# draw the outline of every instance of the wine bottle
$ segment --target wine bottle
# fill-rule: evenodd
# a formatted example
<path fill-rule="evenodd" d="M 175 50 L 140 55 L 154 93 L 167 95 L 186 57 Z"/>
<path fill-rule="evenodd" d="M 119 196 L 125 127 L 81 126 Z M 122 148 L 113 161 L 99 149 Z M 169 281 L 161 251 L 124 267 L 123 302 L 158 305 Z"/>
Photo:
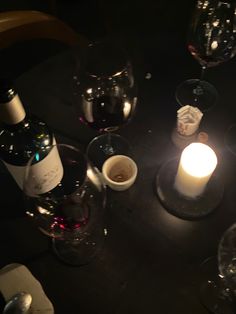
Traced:
<path fill-rule="evenodd" d="M 57 148 L 54 144 L 56 143 L 52 132 L 45 122 L 38 118 L 27 114 L 20 99 L 11 82 L 0 80 L 0 120 L 2 124 L 0 128 L 0 157 L 6 167 L 13 177 L 20 188 L 23 189 L 24 177 L 27 164 L 30 159 L 34 158 L 32 167 L 34 167 L 35 185 L 35 189 L 37 189 L 37 193 L 46 193 L 59 183 L 63 175 L 63 169 Z M 40 150 L 40 154 L 36 153 Z"/>

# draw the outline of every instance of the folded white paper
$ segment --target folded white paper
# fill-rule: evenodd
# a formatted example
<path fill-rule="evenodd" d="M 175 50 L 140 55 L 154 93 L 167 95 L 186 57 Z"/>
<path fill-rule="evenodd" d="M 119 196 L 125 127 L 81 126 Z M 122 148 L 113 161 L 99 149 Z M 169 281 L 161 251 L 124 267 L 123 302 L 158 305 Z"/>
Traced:
<path fill-rule="evenodd" d="M 187 105 L 185 106 L 180 108 L 177 112 L 177 132 L 182 135 L 187 136 L 194 134 L 197 130 L 201 121 L 203 114 L 197 107 Z"/>
<path fill-rule="evenodd" d="M 19 264 L 15 264 L 10 264 L 6 266 L 0 270 L 0 290 L 2 294 L 6 301 L 7 301 L 16 294 L 23 291 L 31 294 L 32 298 L 32 303 L 29 312 L 31 314 L 54 314 L 54 309 L 52 304 L 44 292 L 42 287 L 40 283 L 32 274 L 26 266 Z"/>

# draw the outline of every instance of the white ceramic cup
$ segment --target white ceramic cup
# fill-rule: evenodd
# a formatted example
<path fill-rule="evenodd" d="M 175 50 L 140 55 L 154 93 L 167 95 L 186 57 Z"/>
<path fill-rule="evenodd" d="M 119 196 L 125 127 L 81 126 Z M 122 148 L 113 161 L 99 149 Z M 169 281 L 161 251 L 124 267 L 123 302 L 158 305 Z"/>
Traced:
<path fill-rule="evenodd" d="M 137 167 L 136 163 L 129 157 L 124 155 L 116 155 L 107 159 L 104 163 L 102 168 L 102 172 L 105 183 L 107 185 L 112 189 L 118 191 L 122 191 L 128 189 L 134 182 L 136 178 L 138 170 Z"/>

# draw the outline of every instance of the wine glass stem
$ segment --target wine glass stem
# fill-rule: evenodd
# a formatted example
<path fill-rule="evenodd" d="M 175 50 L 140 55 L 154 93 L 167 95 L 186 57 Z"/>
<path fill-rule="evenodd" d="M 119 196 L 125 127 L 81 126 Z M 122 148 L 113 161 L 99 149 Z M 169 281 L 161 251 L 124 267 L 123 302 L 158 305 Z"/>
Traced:
<path fill-rule="evenodd" d="M 111 139 L 111 132 L 108 131 L 107 134 L 107 142 L 104 148 L 104 152 L 107 156 L 111 156 L 114 155 L 115 152 L 113 146 L 112 148 Z"/>
<path fill-rule="evenodd" d="M 107 144 L 110 148 L 111 144 L 111 134 L 112 133 L 108 132 L 107 140 Z"/>
<path fill-rule="evenodd" d="M 205 73 L 206 67 L 207 66 L 202 66 L 201 69 L 200 81 L 203 81 Z"/>

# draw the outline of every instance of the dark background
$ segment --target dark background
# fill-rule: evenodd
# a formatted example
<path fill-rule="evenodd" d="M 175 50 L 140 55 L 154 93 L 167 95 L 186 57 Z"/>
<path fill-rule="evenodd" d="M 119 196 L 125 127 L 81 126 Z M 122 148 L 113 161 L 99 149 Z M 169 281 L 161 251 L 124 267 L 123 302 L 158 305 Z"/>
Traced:
<path fill-rule="evenodd" d="M 56 16 L 65 22 L 78 32 L 89 40 L 97 40 L 108 36 L 122 41 L 132 57 L 133 56 L 146 66 L 148 71 L 148 65 L 161 68 L 168 67 L 168 64 L 163 64 L 163 55 L 168 54 L 169 58 L 173 58 L 173 55 L 186 58 L 192 58 L 187 51 L 186 46 L 186 37 L 189 22 L 195 2 L 194 0 L 167 1 L 163 0 L 120 1 L 98 0 L 33 0 L 1 0 L 0 5 L 0 11 L 17 10 L 39 10 Z M 7 51 L 1 51 L 0 58 L 1 74 L 9 73 L 14 77 L 18 76 L 33 65 L 56 53 L 64 48 L 58 43 L 48 42 L 46 48 L 41 49 L 42 45 L 38 41 L 20 45 L 16 45 L 15 49 L 7 49 Z"/>
<path fill-rule="evenodd" d="M 139 32 L 145 30 L 149 33 L 158 34 L 166 31 L 173 32 L 181 32 L 186 28 L 189 18 L 190 13 L 196 0 L 182 0 L 178 1 L 170 0 L 149 0 L 133 1 L 85 0 L 2 0 L 0 6 L 0 11 L 17 10 L 38 10 L 55 15 L 66 22 L 79 32 L 85 34 L 88 38 L 93 39 L 102 36 L 108 32 L 117 32 L 125 34 L 127 32 L 134 31 Z"/>

